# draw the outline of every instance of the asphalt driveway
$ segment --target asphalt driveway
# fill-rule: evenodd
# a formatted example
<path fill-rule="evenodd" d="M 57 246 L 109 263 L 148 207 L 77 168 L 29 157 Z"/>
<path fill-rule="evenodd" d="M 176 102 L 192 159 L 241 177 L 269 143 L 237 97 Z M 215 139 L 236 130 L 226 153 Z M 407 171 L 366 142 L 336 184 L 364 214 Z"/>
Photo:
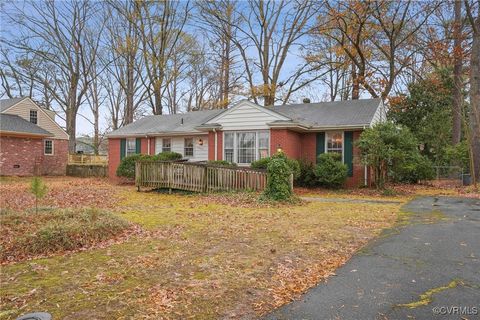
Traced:
<path fill-rule="evenodd" d="M 388 231 L 378 239 L 352 258 L 346 265 L 337 270 L 337 274 L 306 293 L 298 300 L 278 309 L 264 319 L 438 319 L 480 319 L 480 200 L 442 197 L 423 197 L 415 200 L 404 206 L 404 211 L 414 212 L 407 224 Z"/>

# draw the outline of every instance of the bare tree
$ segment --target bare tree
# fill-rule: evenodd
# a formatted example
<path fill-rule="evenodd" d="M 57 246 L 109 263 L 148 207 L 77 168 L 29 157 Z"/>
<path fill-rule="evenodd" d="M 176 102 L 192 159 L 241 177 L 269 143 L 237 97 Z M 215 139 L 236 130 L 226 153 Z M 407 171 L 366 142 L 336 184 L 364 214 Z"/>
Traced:
<path fill-rule="evenodd" d="M 20 8 L 16 4 L 8 15 L 10 22 L 19 27 L 16 33 L 5 41 L 9 46 L 21 52 L 35 55 L 48 66 L 50 77 L 54 82 L 43 81 L 49 92 L 64 112 L 66 123 L 66 130 L 69 135 L 69 152 L 75 152 L 76 121 L 79 108 L 83 101 L 91 79 L 89 76 L 96 58 L 104 23 L 94 17 L 97 9 L 97 3 L 85 1 L 67 1 L 59 2 L 49 1 L 43 2 L 31 1 L 26 3 L 29 9 Z M 90 25 L 94 19 L 96 24 Z"/>
<path fill-rule="evenodd" d="M 135 2 L 135 8 L 138 19 L 137 31 L 140 39 L 142 52 L 146 71 L 146 77 L 142 80 L 147 92 L 148 100 L 152 108 L 153 114 L 163 114 L 162 91 L 166 84 L 166 72 L 167 64 L 171 59 L 189 16 L 190 9 L 190 4 L 178 1 L 167 0 L 160 2 Z"/>
<path fill-rule="evenodd" d="M 197 4 L 200 11 L 200 18 L 197 22 L 206 33 L 209 39 L 210 51 L 206 52 L 217 65 L 217 75 L 214 80 L 219 83 L 214 87 L 218 87 L 218 92 L 216 98 L 216 107 L 221 108 L 225 108 L 229 105 L 232 95 L 239 84 L 238 82 L 241 77 L 236 73 L 237 59 L 238 52 L 233 42 L 235 35 L 236 28 L 234 26 L 240 24 L 239 17 L 236 10 L 237 6 L 237 1 L 227 0 L 219 1 L 199 1 Z"/>
<path fill-rule="evenodd" d="M 107 70 L 115 80 L 118 88 L 112 83 L 109 91 L 112 105 L 112 119 L 115 127 L 133 122 L 135 113 L 140 104 L 144 102 L 146 95 L 146 91 L 142 86 L 140 79 L 144 70 L 142 56 L 140 50 L 140 37 L 137 31 L 139 22 L 138 11 L 133 0 L 127 0 L 125 1 L 111 1 L 105 4 L 105 10 L 108 15 L 108 21 L 107 26 L 108 34 L 109 58 L 112 62 L 111 67 Z M 124 110 L 121 125 L 119 122 L 119 107 Z M 119 104 L 118 94 L 124 97 L 124 103 Z M 108 9 L 113 9 L 110 13 Z M 117 90 L 122 92 L 115 92 Z"/>

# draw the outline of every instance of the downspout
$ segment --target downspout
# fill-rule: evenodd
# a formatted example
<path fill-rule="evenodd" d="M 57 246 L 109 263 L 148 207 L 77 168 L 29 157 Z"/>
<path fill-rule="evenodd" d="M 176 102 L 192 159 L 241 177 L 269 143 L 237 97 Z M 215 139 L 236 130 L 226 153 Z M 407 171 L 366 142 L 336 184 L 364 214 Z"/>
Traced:
<path fill-rule="evenodd" d="M 147 139 L 147 155 L 150 155 L 150 139 L 147 134 L 146 136 L 145 134 L 145 138 Z"/>
<path fill-rule="evenodd" d="M 218 150 L 217 145 L 217 133 L 215 128 L 213 128 L 214 136 L 214 160 L 217 161 L 217 148 Z"/>

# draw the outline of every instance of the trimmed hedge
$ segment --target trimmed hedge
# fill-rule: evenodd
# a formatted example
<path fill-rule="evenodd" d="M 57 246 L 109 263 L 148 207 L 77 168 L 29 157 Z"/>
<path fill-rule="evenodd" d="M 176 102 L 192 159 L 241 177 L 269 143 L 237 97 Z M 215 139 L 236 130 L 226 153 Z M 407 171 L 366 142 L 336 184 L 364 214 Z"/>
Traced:
<path fill-rule="evenodd" d="M 182 159 L 182 155 L 178 153 L 174 152 L 163 152 L 156 155 L 135 154 L 126 157 L 122 159 L 118 168 L 117 169 L 116 174 L 118 177 L 135 178 L 135 162 L 139 160 L 148 161 L 174 161 Z"/>

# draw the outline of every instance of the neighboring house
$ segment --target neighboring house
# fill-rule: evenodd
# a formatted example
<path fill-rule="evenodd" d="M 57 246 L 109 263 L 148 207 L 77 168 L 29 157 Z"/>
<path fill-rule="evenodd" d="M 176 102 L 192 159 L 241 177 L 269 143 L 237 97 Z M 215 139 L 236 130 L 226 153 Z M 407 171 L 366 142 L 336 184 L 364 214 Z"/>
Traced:
<path fill-rule="evenodd" d="M 269 107 L 263 107 L 245 100 L 238 103 L 226 110 L 217 110 L 197 111 L 183 114 L 148 116 L 115 131 L 109 134 L 109 176 L 114 178 L 116 170 L 122 158 L 135 153 L 154 154 L 164 151 L 174 151 L 180 153 L 190 161 L 225 160 L 248 166 L 251 162 L 271 155 L 280 149 L 289 157 L 314 163 L 320 153 L 333 152 L 341 153 L 343 162 L 348 165 L 349 171 L 348 186 L 367 184 L 367 169 L 360 162 L 360 152 L 354 145 L 363 130 L 378 122 L 385 120 L 386 114 L 381 99 L 363 100 L 285 105 Z"/>
<path fill-rule="evenodd" d="M 42 108 L 29 98 L 25 98 L 20 98 L 0 100 L 0 175 L 7 176 L 16 175 L 20 176 L 41 175 L 64 175 L 66 172 L 66 167 L 68 159 L 68 136 L 61 126 L 55 122 L 55 112 Z"/>
<path fill-rule="evenodd" d="M 93 137 L 85 136 L 81 136 L 76 139 L 76 145 L 75 152 L 77 153 L 90 154 L 94 154 L 95 152 L 93 145 L 94 145 Z M 108 147 L 106 139 L 101 138 L 99 149 L 98 151 L 99 155 L 105 155 L 109 152 L 107 152 Z"/>

